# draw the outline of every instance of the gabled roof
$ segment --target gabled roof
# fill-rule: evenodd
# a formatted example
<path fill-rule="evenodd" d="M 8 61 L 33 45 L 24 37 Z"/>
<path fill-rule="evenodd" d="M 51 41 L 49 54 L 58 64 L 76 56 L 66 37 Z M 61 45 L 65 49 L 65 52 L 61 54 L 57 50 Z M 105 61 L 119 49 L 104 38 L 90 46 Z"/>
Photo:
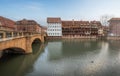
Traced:
<path fill-rule="evenodd" d="M 112 18 L 108 21 L 119 20 L 120 20 L 120 18 Z"/>
<path fill-rule="evenodd" d="M 15 28 L 15 21 L 9 19 L 4 17 L 0 16 L 0 26 L 12 28 Z"/>
<path fill-rule="evenodd" d="M 74 21 L 70 20 L 72 21 L 62 21 L 62 25 L 77 25 L 75 24 L 83 25 L 84 24 L 89 25 L 89 21 Z"/>
<path fill-rule="evenodd" d="M 54 17 L 48 17 L 47 19 L 47 23 L 61 23 L 61 18 L 57 17 L 52 18 Z"/>
<path fill-rule="evenodd" d="M 33 20 L 29 20 L 23 19 L 24 20 L 16 21 L 17 26 L 18 25 L 28 25 L 35 24 L 39 24 L 37 22 Z"/>

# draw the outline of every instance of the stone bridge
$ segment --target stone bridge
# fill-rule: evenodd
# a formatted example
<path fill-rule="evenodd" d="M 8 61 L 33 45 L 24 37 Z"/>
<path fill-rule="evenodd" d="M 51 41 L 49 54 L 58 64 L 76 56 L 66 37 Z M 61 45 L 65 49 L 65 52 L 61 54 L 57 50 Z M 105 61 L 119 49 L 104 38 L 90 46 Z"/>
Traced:
<path fill-rule="evenodd" d="M 42 51 L 45 47 L 47 45 L 43 44 L 40 44 L 40 47 L 38 44 L 37 49 L 39 49 L 35 52 L 34 52 L 31 54 L 24 57 L 25 56 L 15 57 L 17 58 L 12 58 L 12 59 L 7 61 L 7 64 L 4 64 L 3 62 L 3 66 L 5 67 L 1 67 L 0 70 L 1 71 L 0 74 L 4 76 L 5 76 L 9 75 L 4 72 L 7 71 L 8 72 L 10 76 L 23 76 L 25 71 L 27 71 L 34 63 L 38 58 Z"/>
<path fill-rule="evenodd" d="M 0 32 L 1 35 L 2 33 L 0 41 L 0 50 L 1 54 L 3 51 L 10 52 L 11 50 L 16 52 L 17 53 L 21 52 L 26 54 L 31 53 L 32 53 L 32 43 L 36 42 L 37 41 L 44 42 L 44 35 L 43 35 L 39 33 L 36 34 L 35 32 L 35 34 L 31 33 L 22 33 L 22 31 L 20 35 L 20 33 L 15 33 L 16 35 L 15 37 L 13 31 L 11 35 L 13 35 L 7 38 L 6 33 L 2 32 Z"/>

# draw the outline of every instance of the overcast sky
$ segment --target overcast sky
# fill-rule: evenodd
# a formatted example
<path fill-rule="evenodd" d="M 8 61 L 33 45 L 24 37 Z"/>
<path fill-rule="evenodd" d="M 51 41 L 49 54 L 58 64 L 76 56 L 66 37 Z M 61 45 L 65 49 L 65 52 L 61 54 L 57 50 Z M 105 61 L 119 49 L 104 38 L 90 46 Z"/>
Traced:
<path fill-rule="evenodd" d="M 45 25 L 46 19 L 48 17 L 61 17 L 62 20 L 73 20 L 71 19 L 80 20 L 99 20 L 102 15 L 111 15 L 115 17 L 120 17 L 120 0 L 0 0 L 0 15 L 14 20 L 20 20 L 24 18 L 29 19 L 33 19 L 37 21 L 39 23 L 43 25 Z"/>

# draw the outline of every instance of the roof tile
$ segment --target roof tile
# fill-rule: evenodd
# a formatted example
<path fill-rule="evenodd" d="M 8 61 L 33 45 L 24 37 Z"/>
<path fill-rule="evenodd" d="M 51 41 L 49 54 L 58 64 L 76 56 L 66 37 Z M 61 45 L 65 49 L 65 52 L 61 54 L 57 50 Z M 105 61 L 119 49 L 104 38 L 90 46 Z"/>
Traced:
<path fill-rule="evenodd" d="M 58 17 L 54 18 L 49 18 L 51 17 L 47 18 L 47 23 L 61 23 L 61 18 Z"/>

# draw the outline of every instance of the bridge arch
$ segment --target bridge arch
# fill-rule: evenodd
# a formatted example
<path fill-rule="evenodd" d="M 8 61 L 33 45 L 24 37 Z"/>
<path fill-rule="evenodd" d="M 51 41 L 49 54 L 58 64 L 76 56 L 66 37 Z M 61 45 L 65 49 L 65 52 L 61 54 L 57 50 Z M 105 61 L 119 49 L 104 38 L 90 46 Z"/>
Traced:
<path fill-rule="evenodd" d="M 41 38 L 36 38 L 32 41 L 31 45 L 32 51 L 33 54 L 37 52 L 40 47 L 42 43 L 43 42 L 39 39 Z"/>
<path fill-rule="evenodd" d="M 31 44 L 38 43 L 42 43 L 42 42 L 40 38 L 35 38 L 34 41 L 33 39 Z"/>
<path fill-rule="evenodd" d="M 1 51 L 4 53 L 10 53 L 21 54 L 25 54 L 25 50 L 23 48 L 15 47 L 8 47 L 10 48 L 6 48 Z"/>
<path fill-rule="evenodd" d="M 0 58 L 8 55 L 18 54 L 19 55 L 25 54 L 25 50 L 21 48 L 17 47 L 10 47 L 8 48 L 2 49 L 0 52 Z"/>

